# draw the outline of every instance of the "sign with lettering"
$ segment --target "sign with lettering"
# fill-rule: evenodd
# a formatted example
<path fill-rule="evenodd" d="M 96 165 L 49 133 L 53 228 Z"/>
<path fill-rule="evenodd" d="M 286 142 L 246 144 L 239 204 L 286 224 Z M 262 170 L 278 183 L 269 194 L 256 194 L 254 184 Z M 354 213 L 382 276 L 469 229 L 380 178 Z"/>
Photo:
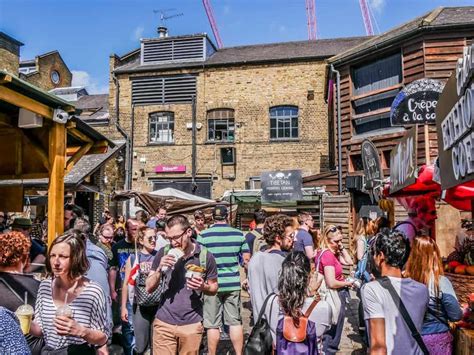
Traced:
<path fill-rule="evenodd" d="M 455 73 L 453 73 L 448 81 L 440 98 L 436 113 L 437 117 L 437 127 L 440 173 L 441 185 L 443 190 L 456 186 L 474 179 L 474 85 L 473 81 L 474 67 L 474 44 L 464 48 L 463 57 L 458 60 Z"/>
<path fill-rule="evenodd" d="M 416 182 L 417 174 L 417 125 L 416 125 L 410 129 L 396 146 L 392 150 L 390 156 L 390 194 L 394 193 Z"/>
<path fill-rule="evenodd" d="M 261 201 L 264 202 L 287 201 L 293 201 L 302 200 L 302 177 L 301 170 L 288 170 L 282 171 L 263 172 L 261 175 L 261 186 L 262 190 L 261 195 Z"/>
<path fill-rule="evenodd" d="M 400 125 L 427 124 L 435 124 L 436 120 L 436 109 L 439 97 L 443 89 L 444 85 L 441 81 L 432 79 L 419 79 L 409 84 L 399 92 L 392 103 L 390 117 L 393 126 Z"/>
<path fill-rule="evenodd" d="M 377 149 L 373 143 L 369 140 L 364 140 L 361 147 L 361 153 L 364 172 L 365 178 L 365 187 L 367 191 L 368 191 L 372 201 L 378 201 L 381 196 L 378 192 L 381 190 L 378 188 L 382 186 L 383 178 L 383 173 L 380 162 L 380 157 Z"/>
<path fill-rule="evenodd" d="M 186 166 L 184 165 L 159 165 L 155 167 L 155 172 L 158 173 L 185 173 L 186 171 Z"/>

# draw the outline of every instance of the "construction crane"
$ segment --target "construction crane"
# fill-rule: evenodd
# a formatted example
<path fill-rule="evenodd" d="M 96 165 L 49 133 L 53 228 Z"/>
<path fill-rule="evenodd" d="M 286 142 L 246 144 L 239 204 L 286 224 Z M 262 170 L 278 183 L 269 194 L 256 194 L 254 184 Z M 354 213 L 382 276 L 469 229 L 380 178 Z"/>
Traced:
<path fill-rule="evenodd" d="M 359 2 L 361 10 L 365 28 L 366 32 L 367 35 L 370 36 L 374 35 L 373 27 L 369 9 L 369 4 L 368 6 L 367 0 L 359 0 Z"/>
<path fill-rule="evenodd" d="M 215 19 L 213 10 L 209 0 L 203 0 L 203 3 L 208 19 L 216 41 L 218 49 L 223 47 L 223 45 Z"/>
<path fill-rule="evenodd" d="M 318 38 L 317 33 L 316 15 L 315 8 L 315 0 L 305 0 L 306 2 L 307 23 L 308 33 L 308 39 L 311 40 L 315 40 Z"/>

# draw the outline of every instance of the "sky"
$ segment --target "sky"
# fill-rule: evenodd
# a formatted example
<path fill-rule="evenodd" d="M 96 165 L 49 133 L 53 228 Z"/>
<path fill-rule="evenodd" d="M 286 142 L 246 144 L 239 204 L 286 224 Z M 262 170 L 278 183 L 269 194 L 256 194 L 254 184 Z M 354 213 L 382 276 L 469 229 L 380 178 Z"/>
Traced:
<path fill-rule="evenodd" d="M 22 42 L 21 59 L 32 59 L 37 55 L 57 49 L 73 74 L 73 85 L 86 86 L 90 93 L 108 93 L 109 59 L 110 54 L 122 55 L 139 47 L 140 38 L 156 38 L 156 28 L 160 23 L 159 10 L 164 10 L 165 16 L 179 15 L 165 21 L 171 35 L 206 33 L 213 39 L 212 31 L 201 0 L 0 0 L 0 30 Z M 224 47 L 252 44 L 306 40 L 308 36 L 305 0 L 210 0 Z M 315 0 L 318 39 L 366 35 L 358 0 Z M 372 13 L 376 33 L 381 33 L 428 12 L 439 6 L 461 6 L 474 5 L 474 0 L 368 0 Z"/>

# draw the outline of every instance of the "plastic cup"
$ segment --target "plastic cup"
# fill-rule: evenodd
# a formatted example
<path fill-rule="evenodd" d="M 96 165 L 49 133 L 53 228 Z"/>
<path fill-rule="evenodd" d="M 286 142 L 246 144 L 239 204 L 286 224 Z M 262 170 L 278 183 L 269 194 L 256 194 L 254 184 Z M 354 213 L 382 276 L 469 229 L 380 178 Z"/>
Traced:
<path fill-rule="evenodd" d="M 15 313 L 20 322 L 20 326 L 23 334 L 27 335 L 30 331 L 31 324 L 34 311 L 33 307 L 27 304 L 26 304 L 19 306 Z"/>
<path fill-rule="evenodd" d="M 66 304 L 62 306 L 59 306 L 56 311 L 56 316 L 64 316 L 70 318 L 71 318 L 73 317 L 73 313 L 71 307 Z"/>

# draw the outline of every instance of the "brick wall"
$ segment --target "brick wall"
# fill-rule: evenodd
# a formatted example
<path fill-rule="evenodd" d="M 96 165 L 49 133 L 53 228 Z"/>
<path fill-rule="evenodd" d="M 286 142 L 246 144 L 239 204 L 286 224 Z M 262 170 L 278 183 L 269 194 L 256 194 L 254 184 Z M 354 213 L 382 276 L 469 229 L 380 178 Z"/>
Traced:
<path fill-rule="evenodd" d="M 39 72 L 27 75 L 21 75 L 22 78 L 30 83 L 47 91 L 59 87 L 69 87 L 72 83 L 72 74 L 63 61 L 58 53 L 53 53 L 43 57 L 36 57 L 36 64 Z M 51 79 L 51 71 L 56 71 L 59 73 L 60 79 L 58 83 L 54 84 Z"/>
<path fill-rule="evenodd" d="M 0 70 L 4 70 L 16 76 L 18 75 L 19 65 L 19 58 L 18 56 L 3 48 L 0 48 Z"/>
<path fill-rule="evenodd" d="M 197 121 L 202 124 L 202 129 L 197 132 L 197 171 L 198 177 L 213 177 L 213 198 L 220 197 L 226 189 L 245 189 L 245 183 L 251 176 L 259 176 L 264 170 L 291 169 L 301 169 L 304 176 L 318 173 L 327 169 L 328 152 L 327 109 L 323 96 L 325 68 L 324 62 L 313 62 L 218 68 L 209 68 L 192 73 L 197 74 Z M 190 104 L 136 106 L 134 110 L 134 131 L 133 188 L 145 191 L 152 190 L 151 179 L 158 178 L 189 177 L 191 172 L 191 130 L 186 129 L 186 123 L 191 123 L 192 113 Z M 270 142 L 270 131 L 269 108 L 280 105 L 293 105 L 299 107 L 299 141 L 283 142 Z M 218 108 L 230 108 L 234 110 L 236 126 L 234 143 L 218 144 L 207 142 L 207 125 L 206 111 Z M 148 142 L 149 126 L 149 114 L 158 111 L 174 111 L 175 122 L 174 145 L 153 145 Z M 121 74 L 118 78 L 120 86 L 120 123 L 127 132 L 131 132 L 131 82 L 128 75 Z M 222 147 L 235 147 L 237 161 L 235 175 L 233 166 L 222 167 L 220 163 L 220 149 Z M 159 164 L 184 164 L 187 168 L 186 174 L 166 175 L 154 173 L 154 167 Z M 115 86 L 111 80 L 109 100 L 111 116 L 115 114 Z M 111 57 L 110 62 L 112 71 L 116 63 L 116 57 Z M 159 74 L 190 73 L 182 70 Z M 314 91 L 314 98 L 309 97 L 308 91 Z M 146 158 L 146 163 L 139 162 L 142 157 Z M 158 73 L 147 73 L 141 75 L 152 75 Z M 144 177 L 139 169 L 145 170 Z"/>

